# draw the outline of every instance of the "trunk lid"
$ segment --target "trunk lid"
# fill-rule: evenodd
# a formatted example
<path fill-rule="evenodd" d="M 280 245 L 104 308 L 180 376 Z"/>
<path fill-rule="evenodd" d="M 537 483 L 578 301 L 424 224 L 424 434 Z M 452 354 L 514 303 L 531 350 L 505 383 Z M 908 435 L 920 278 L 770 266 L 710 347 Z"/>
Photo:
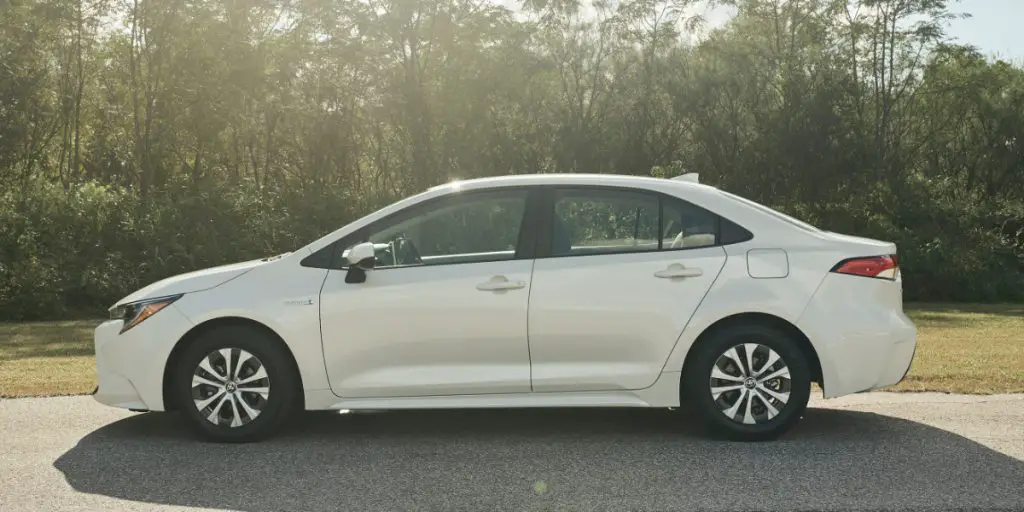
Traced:
<path fill-rule="evenodd" d="M 853 257 L 864 256 L 872 256 L 897 255 L 897 247 L 895 243 L 868 238 L 823 231 L 820 236 L 845 248 L 850 252 L 849 256 Z"/>

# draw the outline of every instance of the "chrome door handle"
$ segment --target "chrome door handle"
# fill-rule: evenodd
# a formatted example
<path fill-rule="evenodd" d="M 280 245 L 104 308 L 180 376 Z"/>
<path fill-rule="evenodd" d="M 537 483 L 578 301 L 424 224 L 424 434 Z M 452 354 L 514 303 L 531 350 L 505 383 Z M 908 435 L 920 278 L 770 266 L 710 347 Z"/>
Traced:
<path fill-rule="evenodd" d="M 493 277 L 485 283 L 477 284 L 476 289 L 483 291 L 497 291 L 526 288 L 526 282 L 522 281 L 510 281 L 504 276 L 499 276 Z"/>
<path fill-rule="evenodd" d="M 674 263 L 669 265 L 666 269 L 655 272 L 653 276 L 660 278 L 681 278 L 698 277 L 704 274 L 700 268 L 688 267 L 678 263 Z"/>

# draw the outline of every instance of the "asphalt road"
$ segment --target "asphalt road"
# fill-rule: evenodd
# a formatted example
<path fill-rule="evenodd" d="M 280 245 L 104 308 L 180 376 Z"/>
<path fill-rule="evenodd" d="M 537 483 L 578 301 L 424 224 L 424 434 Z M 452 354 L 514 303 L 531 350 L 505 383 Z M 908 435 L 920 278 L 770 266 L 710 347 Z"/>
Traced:
<path fill-rule="evenodd" d="M 308 413 L 285 435 L 261 444 L 223 445 L 200 443 L 190 438 L 180 417 L 172 414 L 134 414 L 100 406 L 87 397 L 0 400 L 0 511 L 225 509 L 250 511 L 497 510 L 1024 510 L 1024 394 L 978 397 L 931 394 L 872 394 L 827 401 L 815 400 L 799 427 L 778 442 L 753 444 L 711 441 L 676 411 L 621 409 L 387 412 L 366 414 Z"/>

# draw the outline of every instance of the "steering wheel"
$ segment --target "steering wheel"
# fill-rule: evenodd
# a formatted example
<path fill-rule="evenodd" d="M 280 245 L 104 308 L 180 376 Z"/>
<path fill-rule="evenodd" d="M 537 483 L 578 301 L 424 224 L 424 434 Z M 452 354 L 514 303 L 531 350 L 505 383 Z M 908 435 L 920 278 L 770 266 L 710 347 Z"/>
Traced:
<path fill-rule="evenodd" d="M 396 264 L 407 265 L 418 265 L 423 263 L 419 253 L 412 241 L 403 235 L 398 236 L 392 243 Z"/>
<path fill-rule="evenodd" d="M 398 263 L 395 255 L 394 244 L 392 243 L 387 243 L 383 248 L 375 247 L 377 250 L 375 256 L 376 262 L 376 266 L 380 267 L 383 266 L 396 266 Z"/>

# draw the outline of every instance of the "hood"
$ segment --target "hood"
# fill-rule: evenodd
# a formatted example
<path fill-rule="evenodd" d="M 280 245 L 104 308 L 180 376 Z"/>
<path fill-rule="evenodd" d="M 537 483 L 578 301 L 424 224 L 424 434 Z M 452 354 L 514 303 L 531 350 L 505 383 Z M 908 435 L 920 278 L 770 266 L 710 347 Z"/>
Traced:
<path fill-rule="evenodd" d="M 158 281 L 136 291 L 116 302 L 117 305 L 134 302 L 139 300 L 200 291 L 210 289 L 242 275 L 256 267 L 279 258 L 273 257 L 214 267 L 174 276 Z"/>

